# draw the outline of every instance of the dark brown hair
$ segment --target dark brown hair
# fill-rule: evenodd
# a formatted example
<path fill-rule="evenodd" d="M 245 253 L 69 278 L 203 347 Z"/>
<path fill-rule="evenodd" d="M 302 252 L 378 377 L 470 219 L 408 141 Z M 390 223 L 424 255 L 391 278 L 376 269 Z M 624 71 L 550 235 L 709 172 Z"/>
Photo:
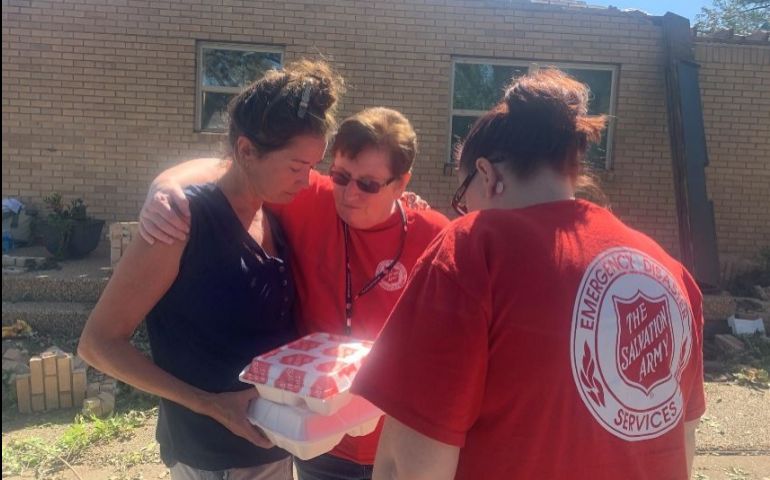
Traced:
<path fill-rule="evenodd" d="M 507 89 L 501 102 L 477 120 L 459 149 L 459 167 L 466 172 L 473 172 L 475 161 L 481 157 L 507 165 L 518 178 L 525 179 L 546 166 L 576 179 L 578 184 L 585 186 L 588 179 L 579 177 L 582 171 L 582 160 L 589 145 L 599 142 L 606 121 L 605 117 L 588 115 L 589 90 L 585 85 L 556 69 L 543 69 L 516 79 Z"/>
<path fill-rule="evenodd" d="M 411 170 L 417 151 L 417 141 L 416 134 L 410 122 L 404 115 L 397 111 L 382 107 L 375 107 L 366 109 L 346 119 L 342 122 L 333 142 L 331 150 L 332 155 L 340 153 L 350 158 L 354 158 L 363 150 L 367 148 L 380 148 L 387 151 L 390 159 L 390 166 L 391 174 L 395 177 L 399 177 Z"/>
<path fill-rule="evenodd" d="M 303 59 L 292 63 L 279 70 L 270 70 L 231 101 L 228 108 L 229 118 L 228 146 L 232 154 L 239 136 L 244 136 L 250 139 L 261 154 L 283 148 L 296 136 L 305 134 L 328 135 L 336 125 L 334 116 L 338 99 L 343 90 L 343 79 L 333 71 L 326 62 Z M 303 94 L 306 100 L 303 104 Z"/>

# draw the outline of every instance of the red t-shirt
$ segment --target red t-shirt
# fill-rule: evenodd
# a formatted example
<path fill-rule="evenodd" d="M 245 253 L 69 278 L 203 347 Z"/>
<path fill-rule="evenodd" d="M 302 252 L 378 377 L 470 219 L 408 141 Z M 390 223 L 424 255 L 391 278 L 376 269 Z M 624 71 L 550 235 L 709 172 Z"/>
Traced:
<path fill-rule="evenodd" d="M 443 443 L 461 447 L 456 479 L 683 479 L 687 478 L 683 422 L 700 418 L 705 408 L 702 375 L 702 297 L 690 274 L 650 238 L 626 226 L 605 209 L 584 201 L 561 201 L 514 210 L 488 210 L 463 217 L 446 228 L 419 261 L 407 287 L 352 388 L 407 426 Z"/>
<path fill-rule="evenodd" d="M 333 184 L 328 176 L 312 173 L 310 187 L 298 194 L 291 203 L 272 209 L 278 214 L 292 250 L 292 268 L 300 302 L 298 319 L 301 333 L 322 332 L 345 334 L 345 256 L 343 226 L 337 214 L 333 194 Z M 444 226 L 449 223 L 446 217 L 434 210 L 413 210 L 406 208 L 408 226 L 402 254 L 395 266 L 379 284 L 353 302 L 352 337 L 375 340 L 406 285 L 408 277 L 418 259 Z M 381 269 L 388 265 L 397 253 L 403 234 L 402 217 L 397 211 L 382 224 L 367 230 L 350 229 L 350 252 L 352 289 L 354 296 Z M 363 437 L 345 437 L 332 453 L 343 458 L 364 464 L 373 463 L 382 424 L 373 434 Z"/>

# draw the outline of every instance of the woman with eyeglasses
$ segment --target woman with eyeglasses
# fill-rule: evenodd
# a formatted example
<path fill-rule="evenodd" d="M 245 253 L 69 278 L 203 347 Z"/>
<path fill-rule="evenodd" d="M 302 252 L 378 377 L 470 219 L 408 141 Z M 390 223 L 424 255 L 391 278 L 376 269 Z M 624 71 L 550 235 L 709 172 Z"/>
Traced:
<path fill-rule="evenodd" d="M 298 296 L 299 326 L 304 333 L 320 331 L 372 340 L 376 338 L 393 306 L 397 301 L 418 258 L 448 221 L 444 216 L 431 210 L 409 208 L 400 200 L 409 181 L 417 149 L 416 135 L 409 121 L 399 112 L 385 108 L 369 108 L 342 121 L 330 150 L 332 161 L 328 177 L 311 172 L 310 187 L 297 195 L 291 203 L 274 207 L 283 225 L 290 246 Z M 181 193 L 181 185 L 207 178 L 215 178 L 222 167 L 209 159 L 199 159 L 174 167 L 156 179 L 141 216 L 142 233 L 149 241 L 185 238 L 187 229 L 185 215 L 176 215 L 175 210 L 185 211 L 187 201 Z M 331 453 L 306 461 L 294 459 L 300 480 L 335 479 L 370 479 L 380 428 L 372 434 L 364 437 L 346 437 Z"/>
<path fill-rule="evenodd" d="M 352 388 L 385 411 L 386 418 L 374 468 L 374 479 L 615 479 L 687 480 L 694 452 L 694 430 L 704 410 L 701 293 L 687 270 L 647 236 L 628 227 L 606 209 L 575 197 L 583 158 L 589 145 L 600 140 L 605 119 L 588 115 L 588 88 L 558 70 L 543 70 L 514 80 L 498 105 L 475 121 L 458 154 L 461 184 L 453 203 L 465 215 L 450 224 L 424 254 Z"/>
<path fill-rule="evenodd" d="M 269 72 L 230 102 L 226 166 L 218 180 L 186 187 L 189 229 L 186 239 L 170 244 L 134 238 L 87 322 L 77 352 L 92 366 L 130 385 L 161 397 L 157 433 L 161 456 L 175 480 L 232 479 L 266 479 L 287 480 L 292 478 L 292 460 L 284 450 L 273 447 L 246 418 L 249 401 L 257 395 L 253 387 L 239 382 L 237 373 L 255 357 L 297 338 L 293 309 L 296 294 L 290 268 L 290 252 L 278 220 L 262 205 L 287 203 L 308 185 L 310 171 L 323 157 L 329 132 L 334 129 L 334 110 L 343 82 L 326 63 L 303 60 Z M 133 332 L 145 318 L 153 359 L 147 358 L 129 342 Z"/>

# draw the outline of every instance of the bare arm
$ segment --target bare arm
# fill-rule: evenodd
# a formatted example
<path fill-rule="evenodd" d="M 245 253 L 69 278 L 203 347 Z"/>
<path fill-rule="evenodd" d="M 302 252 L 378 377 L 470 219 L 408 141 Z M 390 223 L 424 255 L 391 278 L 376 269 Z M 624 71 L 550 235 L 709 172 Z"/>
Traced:
<path fill-rule="evenodd" d="M 696 429 L 701 419 L 697 419 L 689 422 L 685 422 L 684 427 L 685 441 L 687 465 L 688 477 L 690 479 L 695 454 L 696 444 L 696 436 L 695 438 Z"/>
<path fill-rule="evenodd" d="M 399 422 L 393 418 L 387 415 L 377 451 L 373 476 L 373 480 L 407 479 L 412 480 L 451 480 L 455 476 L 459 455 L 460 448 L 440 442 L 424 435 Z"/>
<path fill-rule="evenodd" d="M 157 366 L 129 342 L 130 338 L 140 322 L 168 290 L 177 276 L 181 255 L 186 243 L 148 245 L 142 238 L 135 238 L 114 273 L 102 296 L 90 316 L 81 336 L 77 353 L 91 365 L 103 372 L 145 391 L 162 397 L 184 406 L 195 412 L 210 416 L 238 435 L 259 446 L 265 447 L 270 445 L 248 422 L 245 415 L 249 400 L 257 395 L 253 388 L 241 392 L 218 394 L 209 393 L 182 381 Z"/>
<path fill-rule="evenodd" d="M 166 170 L 153 180 L 140 214 L 140 234 L 148 243 L 153 244 L 157 238 L 168 245 L 177 240 L 184 241 L 189 230 L 189 207 L 183 189 L 189 185 L 216 181 L 223 175 L 227 168 L 228 162 L 218 158 L 199 158 L 182 163 Z"/>

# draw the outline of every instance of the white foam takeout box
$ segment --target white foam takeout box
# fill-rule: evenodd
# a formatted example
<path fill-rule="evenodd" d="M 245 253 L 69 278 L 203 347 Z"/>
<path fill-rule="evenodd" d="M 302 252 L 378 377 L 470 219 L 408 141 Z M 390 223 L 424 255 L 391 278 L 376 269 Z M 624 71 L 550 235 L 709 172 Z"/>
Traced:
<path fill-rule="evenodd" d="M 370 351 L 372 342 L 326 333 L 313 333 L 293 342 L 256 357 L 252 361 L 238 376 L 242 382 L 253 384 L 257 389 L 261 397 L 274 403 L 295 406 L 304 406 L 311 411 L 323 415 L 331 415 L 337 412 L 351 401 L 352 395 L 349 390 L 362 361 Z"/>
<path fill-rule="evenodd" d="M 332 415 L 321 415 L 305 408 L 271 402 L 263 398 L 259 398 L 251 402 L 248 414 L 250 422 L 262 429 L 270 441 L 277 446 L 304 460 L 316 457 L 332 450 L 342 439 L 344 435 L 359 436 L 367 435 L 375 430 L 382 414 L 380 410 L 362 397 L 351 395 L 350 402 Z"/>

